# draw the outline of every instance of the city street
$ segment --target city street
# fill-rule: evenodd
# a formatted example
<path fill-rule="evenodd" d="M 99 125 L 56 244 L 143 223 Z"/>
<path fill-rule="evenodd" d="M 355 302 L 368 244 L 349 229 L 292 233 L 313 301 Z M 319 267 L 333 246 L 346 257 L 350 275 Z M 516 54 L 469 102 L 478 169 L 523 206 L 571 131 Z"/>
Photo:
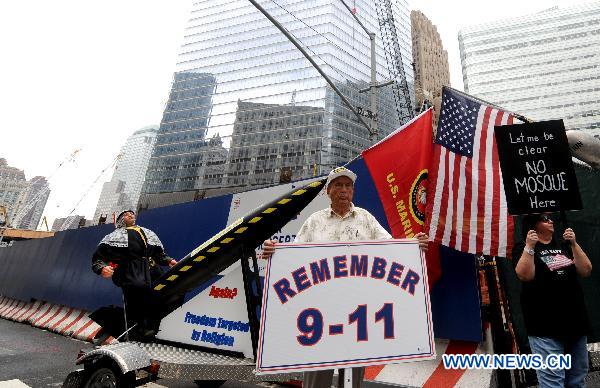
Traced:
<path fill-rule="evenodd" d="M 475 388 L 600 387 L 600 55 L 600 0 L 464 1 L 342 0 L 44 1 L 0 1 L 3 61 L 0 65 L 0 299 L 0 388 L 127 388 L 133 385 L 151 388 Z"/>
<path fill-rule="evenodd" d="M 75 359 L 78 352 L 81 348 L 91 347 L 91 344 L 58 335 L 54 333 L 0 318 L 0 388 L 24 388 L 61 387 L 66 376 L 76 368 Z M 193 388 L 198 386 L 190 381 L 160 380 L 155 383 L 147 383 L 144 387 L 153 388 L 167 387 L 172 388 Z M 225 383 L 222 387 L 227 388 L 250 388 L 257 387 L 257 385 L 230 381 Z"/>
<path fill-rule="evenodd" d="M 64 379 L 75 367 L 75 359 L 79 350 L 90 345 L 84 342 L 65 337 L 46 331 L 34 328 L 28 325 L 0 319 L 0 386 L 4 387 L 3 382 L 10 380 L 18 379 L 28 386 L 33 387 L 61 386 Z"/>

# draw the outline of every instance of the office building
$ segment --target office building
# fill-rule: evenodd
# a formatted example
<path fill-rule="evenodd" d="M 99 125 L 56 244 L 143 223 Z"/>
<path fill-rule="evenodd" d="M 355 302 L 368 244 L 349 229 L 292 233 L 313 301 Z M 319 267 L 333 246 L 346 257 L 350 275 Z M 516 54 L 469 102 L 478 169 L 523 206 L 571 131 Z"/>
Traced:
<path fill-rule="evenodd" d="M 202 86 L 190 84 L 181 89 L 175 81 L 159 134 L 156 149 L 151 161 L 144 190 L 146 194 L 191 191 L 187 198 L 197 197 L 202 189 L 213 187 L 205 178 L 203 154 L 206 148 L 187 146 L 219 134 L 225 148 L 231 147 L 231 155 L 225 158 L 237 166 L 224 166 L 223 185 L 233 185 L 277 183 L 285 163 L 265 168 L 246 166 L 248 170 L 237 171 L 241 159 L 249 157 L 253 166 L 277 153 L 281 155 L 288 153 L 283 142 L 276 142 L 277 149 L 269 149 L 273 134 L 259 134 L 271 121 L 262 117 L 255 124 L 245 118 L 247 109 L 257 109 L 255 117 L 270 110 L 275 114 L 285 107 L 296 106 L 289 118 L 297 126 L 278 128 L 279 132 L 290 135 L 297 132 L 305 115 L 322 117 L 320 125 L 310 124 L 314 149 L 303 148 L 302 153 L 309 152 L 302 170 L 294 170 L 293 178 L 298 179 L 315 173 L 322 174 L 336 165 L 344 164 L 375 141 L 397 128 L 400 123 L 391 87 L 380 88 L 378 102 L 378 136 L 370 137 L 369 132 L 343 103 L 323 78 L 277 28 L 250 3 L 241 0 L 229 1 L 202 0 L 194 3 L 177 66 L 177 74 L 186 74 L 188 84 L 195 77 Z M 261 2 L 262 6 L 293 34 L 333 81 L 362 113 L 369 109 L 369 93 L 358 93 L 359 89 L 367 87 L 370 81 L 370 39 L 341 2 L 326 0 L 284 0 L 279 2 Z M 392 0 L 390 4 L 395 24 L 398 50 L 401 54 L 405 78 L 412 91 L 413 77 L 408 5 L 405 0 Z M 178 130 L 180 134 L 197 131 L 198 137 L 189 140 L 179 139 L 180 147 L 159 155 L 164 123 L 181 123 L 185 128 L 186 114 L 201 108 L 206 121 L 194 123 L 193 128 Z M 378 13 L 373 1 L 357 0 L 353 5 L 357 15 L 369 30 L 379 33 Z M 381 38 L 377 38 L 376 50 L 378 81 L 384 81 L 390 77 Z M 250 152 L 251 145 L 242 146 L 235 139 L 243 125 L 254 133 L 252 145 L 258 148 Z M 192 97 L 184 94 L 183 90 L 190 90 L 203 87 L 204 93 L 200 96 Z M 253 156 L 239 156 L 247 151 Z M 220 172 L 208 174 L 216 177 Z M 161 164 L 160 159 L 170 159 Z"/>
<path fill-rule="evenodd" d="M 19 229 L 28 229 L 35 230 L 39 223 L 50 193 L 50 189 L 45 177 L 37 176 L 27 181 L 23 170 L 8 165 L 6 159 L 0 157 L 0 206 L 4 208 L 6 212 L 6 218 L 4 221 L 8 226 Z"/>
<path fill-rule="evenodd" d="M 566 128 L 583 130 L 600 137 L 600 2 L 596 2 L 563 8 L 556 7 L 537 13 L 469 27 L 460 31 L 459 37 L 465 92 L 537 121 L 556 119 L 564 119 Z"/>
<path fill-rule="evenodd" d="M 6 209 L 7 219 L 7 224 L 12 226 L 15 214 L 17 215 L 19 207 L 24 204 L 28 189 L 29 186 L 25 177 L 24 171 L 8 165 L 6 159 L 0 157 L 0 206 L 2 206 Z"/>
<path fill-rule="evenodd" d="M 207 141 L 207 128 L 211 113 L 216 83 L 214 75 L 208 73 L 195 71 L 183 71 L 175 73 L 169 97 L 158 132 L 156 142 L 146 174 L 140 206 L 145 208 L 150 203 L 158 202 L 167 205 L 172 204 L 167 199 L 175 192 L 184 192 L 193 193 L 198 189 L 209 186 L 210 176 L 215 175 L 213 165 L 224 165 L 227 151 L 222 147 L 218 147 L 219 140 Z M 214 160 L 220 156 L 220 162 Z"/>
<path fill-rule="evenodd" d="M 313 174 L 318 167 L 322 140 L 320 136 L 325 114 L 325 109 L 308 106 L 266 104 L 238 101 L 237 115 L 234 124 L 227 168 L 227 176 L 223 184 L 228 187 L 243 186 L 262 186 Z"/>
<path fill-rule="evenodd" d="M 29 204 L 25 210 L 23 208 L 17 224 L 13 226 L 19 229 L 23 229 L 36 230 L 39 224 L 48 199 L 50 194 L 50 190 L 49 185 L 45 177 L 41 176 L 35 176 L 28 183 L 27 194 L 24 201 L 25 204 Z"/>
<path fill-rule="evenodd" d="M 104 183 L 94 216 L 93 221 L 97 223 L 101 215 L 105 215 L 111 220 L 113 212 L 117 214 L 126 209 L 136 210 L 141 191 L 145 177 L 148 164 L 156 139 L 158 130 L 158 126 L 148 126 L 135 131 L 127 140 L 125 144 L 121 149 L 111 181 Z"/>
<path fill-rule="evenodd" d="M 67 217 L 54 219 L 51 229 L 52 232 L 55 232 L 67 230 L 76 229 L 87 226 L 87 222 L 84 216 L 76 215 L 72 215 Z M 112 217 L 111 215 L 111 219 L 107 219 L 106 223 L 113 223 Z"/>
<path fill-rule="evenodd" d="M 437 123 L 441 104 L 441 95 L 442 87 L 446 85 L 450 85 L 450 76 L 447 51 L 443 47 L 441 39 L 436 27 L 431 22 L 421 11 L 413 10 L 411 14 L 412 46 L 412 51 L 414 63 L 415 77 L 414 85 L 415 89 L 416 108 L 421 111 L 431 106 L 435 106 L 434 113 L 434 124 Z"/>

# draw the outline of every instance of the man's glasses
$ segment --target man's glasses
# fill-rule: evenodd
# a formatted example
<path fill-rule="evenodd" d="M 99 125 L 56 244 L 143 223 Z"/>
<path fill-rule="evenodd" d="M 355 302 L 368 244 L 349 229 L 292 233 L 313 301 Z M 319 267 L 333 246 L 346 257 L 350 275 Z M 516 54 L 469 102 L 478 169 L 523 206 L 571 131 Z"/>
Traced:
<path fill-rule="evenodd" d="M 540 217 L 540 221 L 547 223 L 554 222 L 550 215 L 544 214 L 543 213 Z"/>

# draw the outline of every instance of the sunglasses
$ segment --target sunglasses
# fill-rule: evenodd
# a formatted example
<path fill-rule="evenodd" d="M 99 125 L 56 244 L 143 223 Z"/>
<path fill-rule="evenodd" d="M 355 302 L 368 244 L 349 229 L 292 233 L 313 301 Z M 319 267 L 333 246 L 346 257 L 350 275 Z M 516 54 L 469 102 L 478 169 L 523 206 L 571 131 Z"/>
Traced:
<path fill-rule="evenodd" d="M 540 221 L 543 222 L 547 223 L 554 222 L 550 215 L 542 214 L 540 217 Z"/>

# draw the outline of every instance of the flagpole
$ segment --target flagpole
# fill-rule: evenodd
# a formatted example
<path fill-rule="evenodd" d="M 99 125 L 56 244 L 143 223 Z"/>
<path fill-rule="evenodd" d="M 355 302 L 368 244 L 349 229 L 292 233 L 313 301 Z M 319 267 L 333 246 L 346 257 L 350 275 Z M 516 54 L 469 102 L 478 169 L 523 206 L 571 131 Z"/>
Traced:
<path fill-rule="evenodd" d="M 528 118 L 523 115 L 513 112 L 509 111 L 504 108 L 497 105 L 484 100 L 456 89 L 449 86 L 444 86 L 444 88 L 450 89 L 457 94 L 459 94 L 467 98 L 474 100 L 478 102 L 509 113 L 518 119 L 525 123 L 530 123 L 535 121 Z"/>
<path fill-rule="evenodd" d="M 391 137 L 399 132 L 406 127 L 407 127 L 417 120 L 429 110 L 434 108 L 430 107 L 425 111 L 416 116 L 408 122 L 403 125 L 399 128 L 393 131 L 383 139 L 378 142 L 370 147 L 364 150 L 365 151 L 374 147 L 385 141 Z M 362 158 L 362 152 L 356 156 L 352 159 L 344 164 L 343 167 L 347 167 L 348 165 L 361 158 Z"/>

